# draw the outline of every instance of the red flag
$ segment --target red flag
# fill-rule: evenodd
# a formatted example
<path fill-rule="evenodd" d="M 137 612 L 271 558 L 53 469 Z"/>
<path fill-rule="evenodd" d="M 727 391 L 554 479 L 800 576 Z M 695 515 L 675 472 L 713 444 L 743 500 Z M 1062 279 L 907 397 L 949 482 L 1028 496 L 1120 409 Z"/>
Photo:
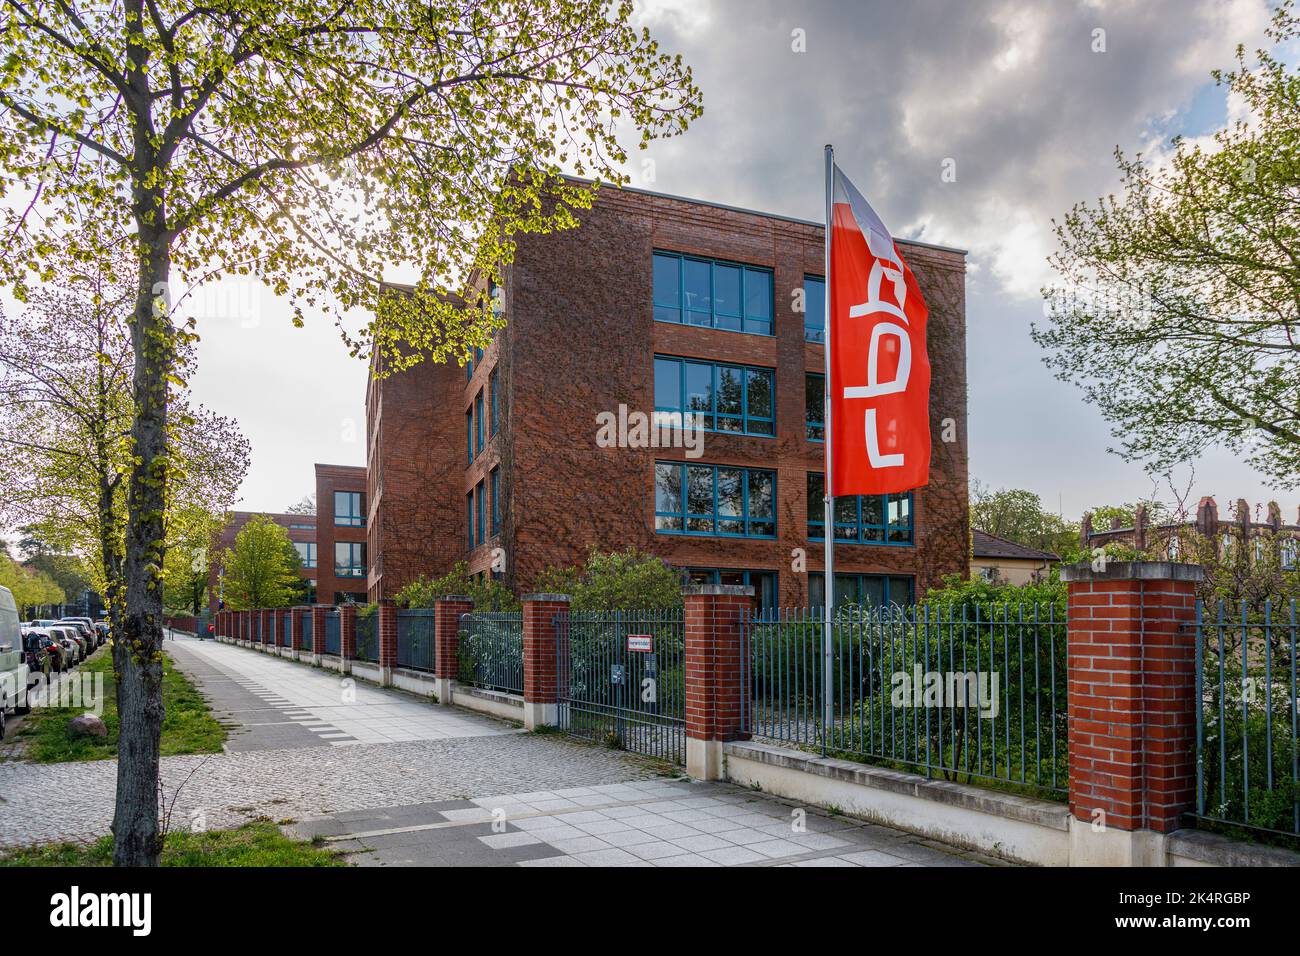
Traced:
<path fill-rule="evenodd" d="M 830 408 L 832 416 L 832 496 L 901 492 L 927 485 L 930 460 L 929 398 L 930 372 L 926 346 L 927 309 L 914 276 L 879 217 L 847 178 L 835 167 L 831 234 L 830 331 L 827 344 L 831 350 Z"/>

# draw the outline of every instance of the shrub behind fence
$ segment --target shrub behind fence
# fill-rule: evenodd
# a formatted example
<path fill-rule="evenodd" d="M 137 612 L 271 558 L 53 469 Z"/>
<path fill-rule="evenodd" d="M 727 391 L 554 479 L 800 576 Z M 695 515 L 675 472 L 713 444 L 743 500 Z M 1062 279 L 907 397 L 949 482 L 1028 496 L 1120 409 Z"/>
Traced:
<path fill-rule="evenodd" d="M 829 687 L 825 678 L 822 610 L 774 610 L 755 615 L 749 625 L 748 731 L 755 737 L 965 782 L 1002 781 L 1058 797 L 1068 786 L 1066 647 L 1064 614 L 1054 604 L 966 609 L 917 605 L 909 607 L 841 608 L 832 619 Z"/>
<path fill-rule="evenodd" d="M 523 628 L 521 612 L 476 612 L 463 615 L 460 622 L 458 649 L 458 680 L 474 686 L 517 694 L 523 694 Z"/>

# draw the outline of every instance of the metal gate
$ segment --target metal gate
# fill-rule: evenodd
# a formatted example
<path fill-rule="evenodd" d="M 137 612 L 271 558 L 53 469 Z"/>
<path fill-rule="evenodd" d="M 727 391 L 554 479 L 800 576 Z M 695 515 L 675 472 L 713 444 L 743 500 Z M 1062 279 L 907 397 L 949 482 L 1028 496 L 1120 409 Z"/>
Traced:
<path fill-rule="evenodd" d="M 684 625 L 682 611 L 658 611 L 571 612 L 554 620 L 559 698 L 559 726 L 566 731 L 623 749 L 679 763 L 685 763 Z"/>

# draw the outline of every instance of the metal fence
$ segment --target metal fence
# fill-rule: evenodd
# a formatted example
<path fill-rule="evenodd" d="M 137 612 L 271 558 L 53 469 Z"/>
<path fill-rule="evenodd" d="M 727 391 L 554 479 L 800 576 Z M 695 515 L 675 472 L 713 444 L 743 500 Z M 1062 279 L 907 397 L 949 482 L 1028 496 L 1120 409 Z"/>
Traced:
<path fill-rule="evenodd" d="M 435 611 L 431 609 L 410 609 L 398 611 L 396 620 L 397 634 L 397 666 L 429 671 L 434 671 L 436 658 L 435 623 Z"/>
<path fill-rule="evenodd" d="M 309 651 L 313 651 L 314 620 L 314 616 L 313 612 L 309 611 L 303 614 L 301 619 L 303 632 L 301 636 L 300 649 Z"/>
<path fill-rule="evenodd" d="M 1261 605 L 1219 603 L 1207 608 L 1198 601 L 1196 611 L 1197 724 L 1197 817 L 1216 822 L 1300 836 L 1300 737 L 1297 733 L 1297 602 L 1293 599 L 1277 607 L 1268 599 Z"/>
<path fill-rule="evenodd" d="M 461 615 L 458 648 L 458 680 L 475 686 L 517 694 L 523 694 L 523 629 L 521 612 L 476 612 Z"/>
<path fill-rule="evenodd" d="M 337 656 L 341 656 L 341 616 L 339 611 L 333 610 L 325 613 L 324 646 L 322 653 Z"/>
<path fill-rule="evenodd" d="M 290 629 L 291 631 L 292 613 L 289 611 L 277 612 L 277 617 L 278 627 L 277 632 L 278 642 L 280 646 L 287 647 L 291 646 Z"/>
<path fill-rule="evenodd" d="M 741 684 L 750 696 L 741 709 L 747 730 L 756 738 L 918 772 L 960 782 L 1016 784 L 1048 797 L 1061 797 L 1068 788 L 1066 642 L 1064 609 L 1053 605 L 1003 605 L 955 608 L 924 605 L 869 608 L 853 606 L 838 609 L 831 621 L 829 669 L 824 654 L 823 611 L 802 609 L 758 611 L 747 620 L 748 655 L 742 654 L 742 666 L 749 670 Z"/>
<path fill-rule="evenodd" d="M 559 726 L 567 731 L 628 750 L 680 763 L 685 762 L 685 659 L 683 614 L 681 610 L 641 611 L 572 612 L 555 620 L 559 693 Z"/>
<path fill-rule="evenodd" d="M 356 620 L 356 658 L 359 660 L 377 663 L 379 659 L 378 626 L 378 615 L 377 608 L 359 609 Z"/>

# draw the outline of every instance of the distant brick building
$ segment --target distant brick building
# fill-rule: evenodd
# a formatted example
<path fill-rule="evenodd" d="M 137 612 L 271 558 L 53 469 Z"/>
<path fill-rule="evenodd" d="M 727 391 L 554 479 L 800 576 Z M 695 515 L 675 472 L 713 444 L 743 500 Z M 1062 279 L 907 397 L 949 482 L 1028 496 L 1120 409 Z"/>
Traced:
<path fill-rule="evenodd" d="M 228 520 L 214 544 L 213 557 L 209 565 L 209 610 L 215 612 L 224 598 L 222 579 L 223 570 L 220 558 L 224 551 L 233 547 L 237 536 L 250 519 L 259 516 L 268 518 L 285 529 L 303 561 L 301 576 L 308 581 L 310 596 L 314 601 L 317 574 L 316 559 L 317 516 L 310 514 L 283 514 L 237 511 L 229 513 Z"/>
<path fill-rule="evenodd" d="M 591 547 L 612 551 L 632 546 L 656 554 L 700 581 L 752 584 L 768 604 L 820 604 L 822 591 L 822 371 L 823 227 L 816 223 L 628 189 L 605 188 L 576 231 L 523 237 L 501 294 L 507 325 L 469 369 L 431 365 L 371 381 L 368 390 L 369 597 L 389 596 L 416 576 L 442 574 L 461 558 L 477 573 L 496 573 L 517 590 L 528 590 L 546 567 L 580 564 Z M 933 453 L 929 486 L 910 494 L 840 499 L 836 517 L 837 592 L 841 599 L 906 601 L 948 574 L 968 574 L 964 252 L 899 241 L 929 305 Z M 627 423 L 638 412 L 663 422 L 675 417 L 706 428 L 698 458 L 682 447 L 635 447 L 601 440 L 599 414 Z"/>
<path fill-rule="evenodd" d="M 367 469 L 363 467 L 321 464 L 315 464 L 317 512 L 316 533 L 318 559 L 316 579 L 317 600 L 323 604 L 366 603 L 369 568 L 368 528 L 369 520 Z"/>

